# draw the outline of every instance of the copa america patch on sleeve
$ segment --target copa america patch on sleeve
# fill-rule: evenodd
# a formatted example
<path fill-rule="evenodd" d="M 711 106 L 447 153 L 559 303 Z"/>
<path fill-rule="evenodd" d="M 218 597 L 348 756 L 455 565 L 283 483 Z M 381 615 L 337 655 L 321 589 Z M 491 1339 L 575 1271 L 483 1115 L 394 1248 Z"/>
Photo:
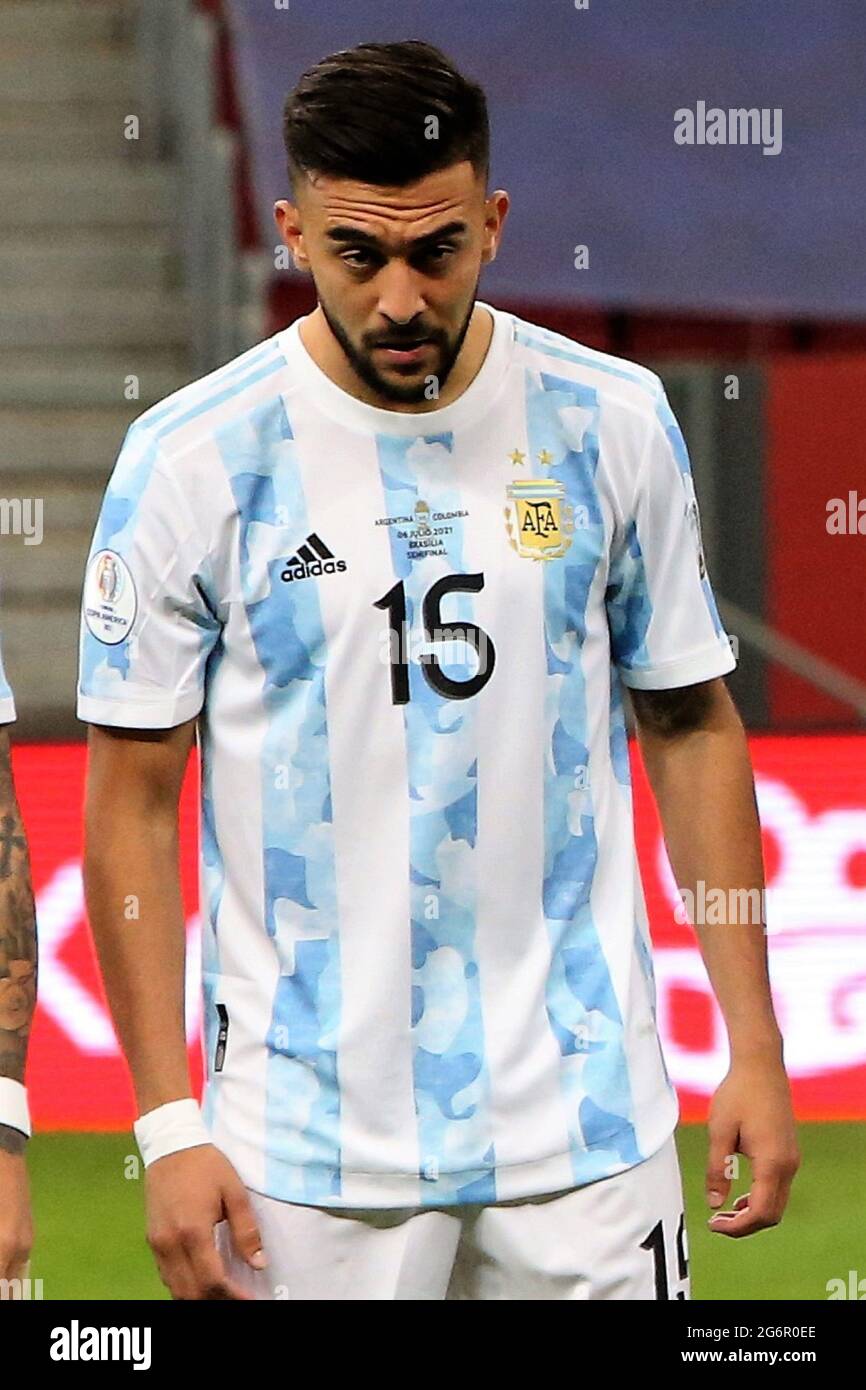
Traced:
<path fill-rule="evenodd" d="M 87 628 L 96 639 L 107 645 L 117 645 L 126 638 L 134 623 L 137 610 L 137 596 L 132 573 L 120 555 L 110 550 L 101 550 L 94 555 L 89 565 L 84 588 L 84 615 Z"/>

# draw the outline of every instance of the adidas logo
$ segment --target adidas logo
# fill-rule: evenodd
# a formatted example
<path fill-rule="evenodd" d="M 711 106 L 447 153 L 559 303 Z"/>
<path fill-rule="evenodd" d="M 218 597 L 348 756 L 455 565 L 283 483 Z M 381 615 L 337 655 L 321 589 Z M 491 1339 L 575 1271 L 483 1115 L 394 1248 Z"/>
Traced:
<path fill-rule="evenodd" d="M 309 533 L 305 543 L 300 546 L 294 555 L 287 560 L 285 569 L 281 572 L 281 579 L 286 582 L 345 571 L 347 567 L 346 560 L 337 560 L 327 546 L 316 533 Z"/>

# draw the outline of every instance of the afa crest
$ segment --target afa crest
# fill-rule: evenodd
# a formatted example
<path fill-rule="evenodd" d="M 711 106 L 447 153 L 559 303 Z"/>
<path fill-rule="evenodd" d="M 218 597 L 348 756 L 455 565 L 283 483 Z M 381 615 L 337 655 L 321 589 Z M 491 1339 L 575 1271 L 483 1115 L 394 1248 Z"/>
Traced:
<path fill-rule="evenodd" d="M 572 544 L 571 535 L 574 529 L 573 507 L 565 500 L 565 485 L 554 478 L 516 480 L 506 486 L 507 500 L 504 512 L 509 542 L 521 557 L 537 560 L 549 560 L 563 555 Z"/>

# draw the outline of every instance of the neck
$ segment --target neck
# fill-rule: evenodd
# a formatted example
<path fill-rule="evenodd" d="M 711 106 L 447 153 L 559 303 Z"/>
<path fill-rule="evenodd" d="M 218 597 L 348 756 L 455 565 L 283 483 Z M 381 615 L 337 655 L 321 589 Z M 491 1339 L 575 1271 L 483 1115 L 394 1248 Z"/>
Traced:
<path fill-rule="evenodd" d="M 409 404 L 390 400 L 381 396 L 357 375 L 319 307 L 302 322 L 299 330 L 302 343 L 318 367 L 340 388 L 366 404 L 401 413 L 421 414 L 444 408 L 462 395 L 474 379 L 484 362 L 493 335 L 493 317 L 487 310 L 476 304 L 462 346 L 443 389 L 435 399 Z"/>

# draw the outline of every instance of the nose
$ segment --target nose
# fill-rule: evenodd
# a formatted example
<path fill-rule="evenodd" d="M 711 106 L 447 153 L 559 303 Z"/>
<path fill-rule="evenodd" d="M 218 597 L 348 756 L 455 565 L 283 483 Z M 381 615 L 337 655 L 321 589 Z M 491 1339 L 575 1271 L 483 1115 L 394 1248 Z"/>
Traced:
<path fill-rule="evenodd" d="M 402 325 L 409 323 L 427 307 L 421 290 L 421 277 L 404 261 L 396 257 L 380 271 L 378 310 L 381 315 L 395 324 Z"/>

